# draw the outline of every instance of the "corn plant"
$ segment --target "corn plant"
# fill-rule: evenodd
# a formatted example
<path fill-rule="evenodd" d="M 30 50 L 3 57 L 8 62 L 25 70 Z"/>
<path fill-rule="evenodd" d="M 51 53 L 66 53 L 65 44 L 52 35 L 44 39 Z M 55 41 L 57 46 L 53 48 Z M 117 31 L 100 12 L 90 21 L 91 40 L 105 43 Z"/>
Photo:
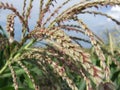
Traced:
<path fill-rule="evenodd" d="M 105 43 L 96 35 L 92 31 L 82 19 L 78 15 L 85 14 L 91 14 L 104 16 L 107 18 L 109 18 L 119 26 L 120 22 L 112 17 L 102 12 L 88 10 L 91 8 L 97 8 L 111 6 L 120 5 L 120 1 L 116 0 L 104 0 L 94 1 L 92 0 L 80 1 L 76 4 L 69 7 L 61 12 L 60 13 L 61 8 L 73 0 L 65 0 L 62 4 L 57 7 L 53 5 L 58 3 L 57 0 L 38 0 L 40 4 L 39 12 L 39 16 L 35 26 L 32 31 L 29 27 L 29 17 L 32 12 L 31 12 L 33 5 L 34 0 L 30 0 L 30 1 L 27 7 L 27 0 L 24 0 L 23 5 L 23 10 L 21 14 L 12 4 L 8 3 L 0 2 L 0 9 L 6 10 L 10 10 L 14 13 L 7 15 L 6 29 L 4 30 L 1 26 L 0 41 L 0 80 L 1 78 L 0 84 L 1 90 L 10 89 L 1 84 L 3 80 L 4 84 L 7 79 L 6 85 L 10 86 L 11 89 L 20 90 L 24 90 L 28 88 L 28 90 L 98 90 L 115 90 L 120 88 L 118 85 L 120 84 L 120 81 L 116 82 L 110 78 L 115 74 L 110 73 L 113 70 L 110 65 L 114 64 L 119 72 L 120 66 L 119 62 L 119 58 L 114 57 L 112 53 L 108 53 L 110 52 L 104 48 Z M 16 41 L 14 37 L 15 33 L 14 24 L 14 18 L 18 17 L 21 22 L 22 26 L 22 35 L 20 41 Z M 81 37 L 75 36 L 71 36 L 66 32 L 76 32 L 81 35 L 82 34 L 89 37 L 89 40 L 84 39 Z M 91 44 L 92 46 L 92 50 L 84 48 L 81 44 L 80 41 Z M 57 8 L 52 12 L 50 12 L 50 6 Z M 119 73 L 117 73 L 117 78 L 119 77 Z M 36 47 L 36 43 L 41 43 L 39 44 Z M 70 20 L 74 23 L 69 23 Z M 46 14 L 49 17 L 45 17 Z M 118 50 L 116 53 L 119 54 Z M 6 35 L 5 31 L 8 33 Z M 63 84 L 66 85 L 67 86 L 63 86 Z"/>

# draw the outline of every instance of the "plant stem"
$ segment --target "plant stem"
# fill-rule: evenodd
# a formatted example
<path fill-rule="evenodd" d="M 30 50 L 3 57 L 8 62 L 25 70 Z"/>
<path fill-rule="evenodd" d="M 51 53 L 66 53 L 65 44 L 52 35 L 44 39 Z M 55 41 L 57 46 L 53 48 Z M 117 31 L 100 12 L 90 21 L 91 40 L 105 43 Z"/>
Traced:
<path fill-rule="evenodd" d="M 5 64 L 3 68 L 0 70 L 0 74 L 2 74 L 7 67 L 9 63 L 9 59 Z"/>

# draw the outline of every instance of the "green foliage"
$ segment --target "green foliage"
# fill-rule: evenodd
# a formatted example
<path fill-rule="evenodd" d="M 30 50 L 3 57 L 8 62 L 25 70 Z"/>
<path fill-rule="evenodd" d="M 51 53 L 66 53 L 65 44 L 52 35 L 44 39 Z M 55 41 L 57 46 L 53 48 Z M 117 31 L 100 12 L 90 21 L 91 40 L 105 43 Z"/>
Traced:
<path fill-rule="evenodd" d="M 93 7 L 99 9 L 100 6 L 111 6 L 120 5 L 120 1 L 105 1 L 101 0 L 99 1 L 87 0 L 84 2 L 80 2 L 70 7 L 62 11 L 64 12 L 59 13 L 62 7 L 69 3 L 72 0 L 67 0 L 57 7 L 54 6 L 54 4 L 57 4 L 57 0 L 40 0 L 39 16 L 34 29 L 30 31 L 29 24 L 29 17 L 32 12 L 31 11 L 33 6 L 32 4 L 34 0 L 30 0 L 28 7 L 26 3 L 28 0 L 24 0 L 23 5 L 23 11 L 21 14 L 12 4 L 0 2 L 0 9 L 4 9 L 11 10 L 14 14 L 9 14 L 7 18 L 6 29 L 4 30 L 0 25 L 0 90 L 41 90 L 119 90 L 120 88 L 120 57 L 119 46 L 115 46 L 113 41 L 113 37 L 111 33 L 107 33 L 108 35 L 108 41 L 107 45 L 103 40 L 101 40 L 99 36 L 95 35 L 92 31 L 84 22 L 78 15 L 90 13 L 89 14 L 101 15 L 111 19 L 114 22 L 119 25 L 120 23 L 119 21 L 104 13 L 95 11 L 86 11 Z M 14 28 L 14 18 L 18 17 L 22 24 L 22 35 L 20 41 L 15 41 L 14 34 L 15 29 Z M 93 47 L 86 48 L 82 46 L 80 41 L 82 41 L 86 44 L 90 43 Z M 79 36 L 72 36 L 65 32 L 78 32 Z M 80 37 L 78 37 L 82 34 L 89 37 L 89 40 L 84 39 Z M 51 6 L 56 8 L 53 12 L 49 12 Z M 73 24 L 66 22 L 72 20 Z M 49 17 L 44 16 L 49 13 Z M 40 44 L 36 46 L 36 43 L 40 43 Z"/>

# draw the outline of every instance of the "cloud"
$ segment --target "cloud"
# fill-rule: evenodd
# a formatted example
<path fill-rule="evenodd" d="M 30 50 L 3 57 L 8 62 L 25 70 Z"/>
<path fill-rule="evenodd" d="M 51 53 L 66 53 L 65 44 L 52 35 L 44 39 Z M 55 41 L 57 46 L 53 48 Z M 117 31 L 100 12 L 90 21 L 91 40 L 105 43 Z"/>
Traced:
<path fill-rule="evenodd" d="M 107 14 L 118 20 L 120 20 L 120 7 L 118 6 L 114 6 L 114 8 L 113 6 Z M 110 21 L 110 19 L 107 20 Z"/>

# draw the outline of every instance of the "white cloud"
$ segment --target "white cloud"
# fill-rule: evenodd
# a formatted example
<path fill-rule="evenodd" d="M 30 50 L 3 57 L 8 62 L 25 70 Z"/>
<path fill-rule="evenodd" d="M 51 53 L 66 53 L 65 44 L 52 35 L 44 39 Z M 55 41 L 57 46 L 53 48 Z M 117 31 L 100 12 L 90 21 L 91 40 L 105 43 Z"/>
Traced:
<path fill-rule="evenodd" d="M 111 11 L 117 11 L 118 12 L 119 11 L 120 13 L 120 7 L 119 6 L 115 6 L 111 8 Z"/>
<path fill-rule="evenodd" d="M 114 8 L 113 6 L 107 14 L 118 20 L 120 20 L 120 7 L 118 6 L 114 6 Z M 107 20 L 110 21 L 110 19 Z"/>

